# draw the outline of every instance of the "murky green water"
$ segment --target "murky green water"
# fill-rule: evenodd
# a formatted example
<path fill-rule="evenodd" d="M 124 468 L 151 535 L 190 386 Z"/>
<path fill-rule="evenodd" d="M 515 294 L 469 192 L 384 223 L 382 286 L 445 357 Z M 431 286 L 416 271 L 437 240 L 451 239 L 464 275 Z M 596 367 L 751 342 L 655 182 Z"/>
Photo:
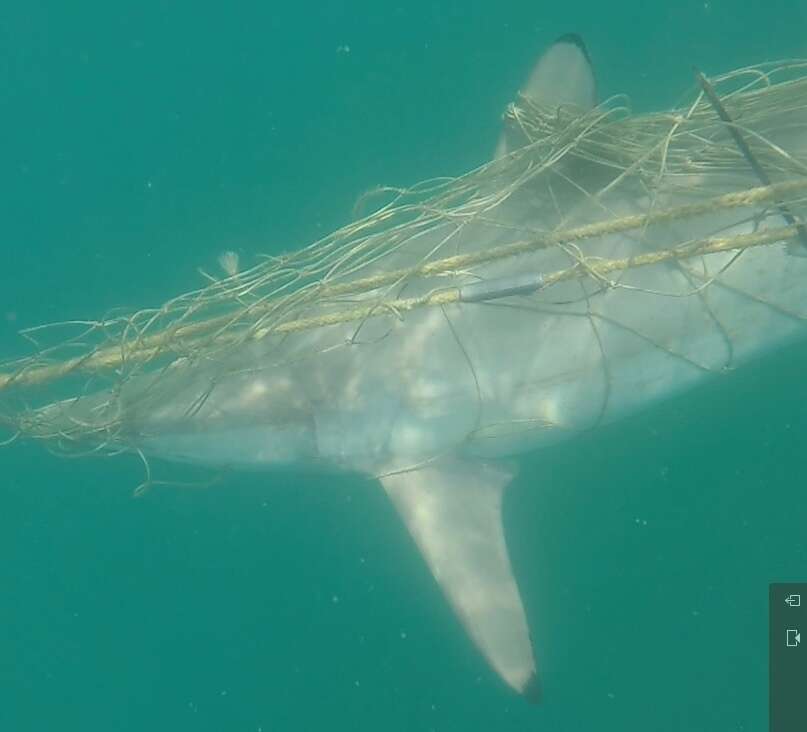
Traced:
<path fill-rule="evenodd" d="M 366 481 L 236 473 L 212 488 L 157 488 L 140 501 L 130 498 L 143 473 L 136 458 L 69 460 L 51 456 L 34 444 L 2 450 L 0 536 L 0 728 L 11 730 L 554 730 L 761 730 L 767 727 L 767 582 L 807 576 L 805 469 L 807 347 L 802 344 L 633 420 L 525 459 L 505 504 L 509 539 L 544 674 L 545 702 L 535 709 L 507 690 L 475 653 L 380 490 Z M 487 159 L 498 135 L 498 116 L 542 48 L 562 32 L 579 31 L 588 42 L 603 96 L 626 91 L 638 110 L 670 106 L 691 83 L 692 63 L 712 73 L 772 58 L 807 56 L 805 3 L 783 0 L 765 3 L 699 2 L 606 4 L 325 2 L 312 6 L 251 3 L 213 8 L 191 3 L 138 3 L 135 10 L 107 4 L 20 3 L 5 10 L 0 47 L 2 111 L 0 354 L 19 353 L 16 329 L 57 319 L 95 317 L 112 308 L 148 305 L 201 283 L 196 267 L 212 268 L 222 249 L 238 249 L 247 263 L 254 254 L 294 248 L 345 222 L 359 193 L 379 183 L 409 184 L 438 174 L 456 174 Z M 187 468 L 162 467 L 164 477 L 191 481 L 204 476 Z"/>

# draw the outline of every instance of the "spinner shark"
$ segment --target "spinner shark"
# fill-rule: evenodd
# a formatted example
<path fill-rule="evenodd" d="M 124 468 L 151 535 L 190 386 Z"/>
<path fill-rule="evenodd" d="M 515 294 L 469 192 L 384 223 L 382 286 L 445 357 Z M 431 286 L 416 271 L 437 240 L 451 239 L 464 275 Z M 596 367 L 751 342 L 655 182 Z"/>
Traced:
<path fill-rule="evenodd" d="M 807 262 L 791 244 L 713 253 L 689 263 L 673 261 L 623 271 L 613 278 L 571 279 L 544 290 L 542 276 L 580 261 L 581 254 L 623 259 L 709 236 L 752 233 L 788 224 L 794 216 L 768 204 L 752 208 L 725 210 L 688 220 L 598 236 L 573 246 L 535 249 L 519 257 L 478 263 L 471 271 L 460 270 L 404 279 L 390 287 L 394 298 L 416 298 L 457 287 L 460 298 L 439 305 L 352 323 L 341 323 L 244 342 L 215 358 L 181 359 L 149 383 L 134 378 L 116 392 L 117 419 L 127 445 L 149 456 L 210 466 L 269 470 L 274 466 L 355 473 L 375 479 L 391 500 L 451 607 L 483 657 L 508 686 L 533 701 L 540 696 L 539 674 L 528 621 L 508 553 L 502 520 L 503 493 L 516 474 L 516 456 L 556 443 L 672 396 L 800 335 L 807 306 Z M 513 123 L 504 130 L 493 155 L 490 206 L 459 225 L 451 218 L 414 234 L 382 262 L 385 269 L 413 267 L 433 257 L 483 252 L 536 234 L 687 203 L 705 190 L 715 194 L 760 184 L 753 170 L 739 164 L 714 170 L 695 164 L 676 174 L 674 185 L 653 190 L 597 156 L 565 157 L 506 196 L 494 196 L 496 164 L 517 155 L 530 141 L 524 130 Z M 589 56 L 579 36 L 566 35 L 541 55 L 521 93 L 525 101 L 573 120 L 596 110 L 599 100 Z M 767 120 L 767 140 L 796 158 L 805 152 L 807 113 L 791 110 Z M 93 408 L 89 398 L 71 414 L 72 421 L 87 420 Z M 331 313 L 332 302 L 304 313 L 308 317 Z M 354 295 L 350 306 L 379 297 L 377 292 Z M 361 277 L 383 266 L 369 260 Z"/>

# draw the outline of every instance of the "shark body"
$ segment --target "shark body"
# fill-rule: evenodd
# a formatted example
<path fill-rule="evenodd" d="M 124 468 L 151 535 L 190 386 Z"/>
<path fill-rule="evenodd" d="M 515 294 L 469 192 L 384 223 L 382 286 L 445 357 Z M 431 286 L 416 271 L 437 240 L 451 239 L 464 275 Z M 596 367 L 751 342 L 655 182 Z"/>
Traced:
<path fill-rule="evenodd" d="M 148 455 L 206 465 L 257 468 L 281 465 L 354 472 L 380 480 L 460 621 L 491 666 L 509 686 L 533 700 L 539 695 L 538 673 L 526 616 L 507 552 L 501 517 L 502 494 L 516 472 L 511 457 L 555 443 L 696 385 L 711 374 L 733 367 L 802 333 L 798 314 L 807 309 L 807 261 L 779 247 L 711 255 L 693 268 L 670 264 L 622 273 L 618 289 L 568 281 L 549 292 L 458 303 L 406 313 L 404 318 L 371 319 L 243 344 L 216 364 L 195 363 L 174 367 L 146 392 L 121 393 L 121 417 L 129 442 Z M 661 203 L 645 190 L 614 188 L 614 194 L 595 201 L 581 189 L 602 185 L 614 174 L 591 165 L 567 172 L 577 178 L 573 186 L 561 175 L 531 185 L 496 205 L 486 216 L 459 229 L 450 224 L 422 236 L 395 255 L 390 267 L 418 263 L 439 246 L 442 253 L 471 252 L 511 242 L 527 232 L 648 211 L 651 206 L 687 202 L 686 193 L 670 194 Z M 544 105 L 589 111 L 596 103 L 596 86 L 588 55 L 577 36 L 565 36 L 544 52 L 523 93 Z M 745 213 L 725 213 L 655 230 L 653 242 L 638 233 L 607 236 L 580 245 L 586 251 L 621 258 L 716 233 L 741 233 L 783 223 L 774 214 L 761 222 Z M 569 255 L 554 248 L 481 266 L 474 276 L 506 285 L 524 272 L 549 272 L 568 266 Z M 413 297 L 438 288 L 479 281 L 460 274 L 406 282 L 395 295 Z M 506 156 L 524 144 L 516 129 L 502 134 L 495 156 Z M 715 194 L 738 186 L 737 173 L 729 179 L 714 178 Z M 693 294 L 710 277 L 714 286 Z"/>

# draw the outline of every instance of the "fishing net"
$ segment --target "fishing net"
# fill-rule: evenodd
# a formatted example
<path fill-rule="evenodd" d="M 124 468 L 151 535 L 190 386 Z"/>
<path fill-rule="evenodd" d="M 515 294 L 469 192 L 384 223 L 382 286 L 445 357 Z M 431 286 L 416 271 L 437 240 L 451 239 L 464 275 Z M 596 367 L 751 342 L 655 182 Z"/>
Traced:
<path fill-rule="evenodd" d="M 249 379 L 251 406 L 240 396 L 247 422 L 270 410 L 273 419 L 294 418 L 327 398 L 324 373 L 343 384 L 340 400 L 360 400 L 361 384 L 350 382 L 365 366 L 364 349 L 386 359 L 373 378 L 393 394 L 404 373 L 456 368 L 455 389 L 472 392 L 476 407 L 465 431 L 473 438 L 564 426 L 557 408 L 540 401 L 540 385 L 554 376 L 522 373 L 507 385 L 484 366 L 489 354 L 532 347 L 544 361 L 555 343 L 575 360 L 575 343 L 562 340 L 576 321 L 596 344 L 600 390 L 588 421 L 593 424 L 606 413 L 612 379 L 610 328 L 696 370 L 719 372 L 735 365 L 743 323 L 758 316 L 751 309 L 737 322 L 708 295 L 716 287 L 798 326 L 807 314 L 807 303 L 796 293 L 807 274 L 807 237 L 801 224 L 807 193 L 807 62 L 792 61 L 745 68 L 702 82 L 687 104 L 672 112 L 632 116 L 620 97 L 583 114 L 571 108 L 547 109 L 521 97 L 504 114 L 512 152 L 460 177 L 436 179 L 407 189 L 384 188 L 362 203 L 370 212 L 308 247 L 280 256 L 267 256 L 255 267 L 210 280 L 206 286 L 128 315 L 55 324 L 24 331 L 33 352 L 0 366 L 0 418 L 12 436 L 45 440 L 57 449 L 115 452 L 132 449 L 160 419 L 167 401 L 174 400 L 170 420 L 225 419 L 227 411 L 217 393 L 262 372 L 273 374 L 270 386 Z M 660 321 L 683 300 L 695 302 L 680 318 L 696 318 L 695 330 L 721 344 L 699 352 L 682 336 L 637 315 L 655 307 Z M 497 412 L 503 389 L 517 389 L 519 407 Z M 405 399 L 426 404 L 435 398 L 409 385 Z M 503 313 L 520 324 L 508 337 L 499 333 Z M 753 328 L 764 328 L 767 321 L 760 314 Z M 281 386 L 295 379 L 299 393 Z"/>

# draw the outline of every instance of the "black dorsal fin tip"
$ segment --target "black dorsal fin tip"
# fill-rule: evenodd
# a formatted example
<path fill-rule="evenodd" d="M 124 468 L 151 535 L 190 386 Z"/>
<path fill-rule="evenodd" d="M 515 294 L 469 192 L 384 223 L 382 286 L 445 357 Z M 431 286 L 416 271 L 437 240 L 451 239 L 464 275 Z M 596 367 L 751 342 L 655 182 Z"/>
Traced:
<path fill-rule="evenodd" d="M 581 50 L 588 62 L 592 63 L 586 46 L 581 36 L 576 33 L 567 33 L 562 35 L 555 40 L 555 43 L 568 43 L 574 45 Z"/>

